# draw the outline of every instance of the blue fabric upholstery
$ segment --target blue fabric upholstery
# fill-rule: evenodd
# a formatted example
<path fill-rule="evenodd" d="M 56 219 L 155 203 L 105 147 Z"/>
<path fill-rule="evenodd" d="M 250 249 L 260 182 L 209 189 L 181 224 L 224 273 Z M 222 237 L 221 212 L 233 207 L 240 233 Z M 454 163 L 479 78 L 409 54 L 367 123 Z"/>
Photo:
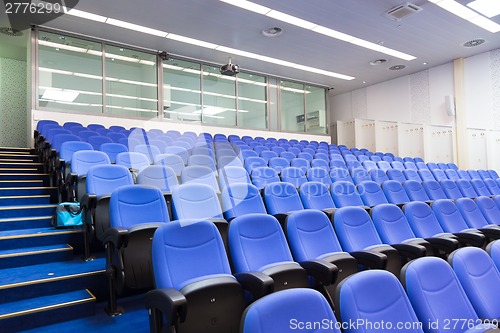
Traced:
<path fill-rule="evenodd" d="M 494 180 L 490 178 L 484 180 L 484 183 L 491 194 L 492 195 L 500 195 L 500 188 L 495 180 Z"/>
<path fill-rule="evenodd" d="M 370 206 L 372 207 L 381 204 L 388 203 L 387 199 L 384 194 L 379 184 L 373 181 L 366 181 L 356 186 L 357 190 L 360 195 L 363 202 L 366 206 Z"/>
<path fill-rule="evenodd" d="M 434 214 L 431 208 L 428 204 L 418 201 L 407 203 L 404 207 L 404 212 L 408 222 L 411 228 L 416 236 L 422 238 L 427 238 L 442 234 L 445 233 L 444 232 Z"/>
<path fill-rule="evenodd" d="M 104 153 L 99 151 L 85 150 L 75 151 L 72 157 L 71 170 L 72 173 L 76 173 L 79 176 L 86 175 L 90 167 L 97 165 L 105 164 L 106 165 L 110 164 L 109 157 Z"/>
<path fill-rule="evenodd" d="M 86 189 L 87 193 L 94 194 L 98 197 L 104 195 L 110 194 L 118 187 L 126 185 L 133 185 L 132 175 L 126 167 L 118 165 L 113 165 L 109 164 L 109 158 L 108 160 L 108 164 L 96 165 L 89 168 L 87 172 L 86 185 Z M 104 154 L 105 158 L 108 158 L 106 153 L 98 152 Z"/>
<path fill-rule="evenodd" d="M 412 180 L 420 182 L 422 181 L 417 171 L 417 170 L 412 169 L 408 169 L 403 171 L 403 174 L 407 180 Z"/>
<path fill-rule="evenodd" d="M 478 196 L 476 192 L 469 181 L 464 179 L 460 179 L 455 181 L 456 186 L 457 186 L 462 194 L 463 197 L 468 198 L 475 198 Z"/>
<path fill-rule="evenodd" d="M 168 166 L 162 165 L 152 165 L 145 168 L 138 174 L 137 179 L 137 183 L 143 185 L 148 185 L 153 186 L 158 188 L 164 192 L 171 192 L 175 187 L 179 185 L 177 177 L 174 170 Z"/>
<path fill-rule="evenodd" d="M 320 167 L 313 167 L 307 171 L 307 180 L 310 181 L 317 181 L 322 183 L 326 185 L 326 186 L 330 186 L 332 183 L 328 170 Z"/>
<path fill-rule="evenodd" d="M 229 185 L 237 183 L 251 184 L 250 178 L 247 172 L 243 167 L 233 166 L 226 166 L 220 170 L 219 180 L 222 190 Z"/>
<path fill-rule="evenodd" d="M 458 170 L 457 169 L 457 173 L 461 179 L 464 179 L 470 181 L 472 179 L 469 174 L 466 170 L 460 170 L 462 169 Z"/>
<path fill-rule="evenodd" d="M 466 222 L 461 214 L 455 205 L 451 200 L 445 199 L 441 199 L 433 202 L 432 205 L 432 209 L 443 230 L 446 232 L 453 233 L 464 231 L 469 228 Z"/>
<path fill-rule="evenodd" d="M 183 161 L 184 164 L 187 164 L 187 162 L 189 155 L 188 151 L 186 148 L 178 146 L 168 146 L 163 153 L 167 154 L 171 154 L 180 156 Z M 130 145 L 129 148 L 130 149 L 131 149 Z"/>
<path fill-rule="evenodd" d="M 422 169 L 418 170 L 419 177 L 423 180 L 421 181 L 436 180 L 430 170 L 425 169 Z"/>
<path fill-rule="evenodd" d="M 489 244 L 488 247 L 489 253 L 493 260 L 498 270 L 500 271 L 500 241 L 498 240 Z"/>
<path fill-rule="evenodd" d="M 273 169 L 269 167 L 260 167 L 253 170 L 250 176 L 251 178 L 252 183 L 260 190 L 264 189 L 267 185 L 275 182 L 279 182 L 281 181 L 277 174 L 276 170 Z"/>
<path fill-rule="evenodd" d="M 377 163 L 378 168 L 381 170 L 386 171 L 392 169 L 392 168 L 389 162 L 385 161 L 381 161 Z"/>
<path fill-rule="evenodd" d="M 476 171 L 478 170 L 467 170 L 467 172 L 471 178 L 471 180 L 476 179 L 482 180 L 481 179 L 481 178 L 478 172 Z"/>
<path fill-rule="evenodd" d="M 113 141 L 109 138 L 105 136 L 92 136 L 88 138 L 87 141 L 89 143 L 93 146 L 94 150 L 101 150 L 102 143 L 103 144 L 108 143 L 113 143 Z"/>
<path fill-rule="evenodd" d="M 435 169 L 439 169 L 439 165 L 438 167 L 437 163 L 432 162 L 428 162 L 427 165 L 429 170 L 431 171 Z"/>
<path fill-rule="evenodd" d="M 325 184 L 315 181 L 311 181 L 305 183 L 301 185 L 299 192 L 300 197 L 303 204 L 304 208 L 309 209 L 315 209 L 319 210 L 335 208 L 334 203 L 327 186 Z"/>
<path fill-rule="evenodd" d="M 290 162 L 286 159 L 282 157 L 274 157 L 270 159 L 269 160 L 268 165 L 279 173 L 283 169 L 290 166 Z"/>
<path fill-rule="evenodd" d="M 154 163 L 156 165 L 164 165 L 172 168 L 174 171 L 177 177 L 180 177 L 185 166 L 183 161 L 181 157 L 179 155 L 171 154 L 161 154 L 156 156 L 156 159 Z"/>
<path fill-rule="evenodd" d="M 387 173 L 389 180 L 394 180 L 400 183 L 402 183 L 407 180 L 406 179 L 402 172 L 403 171 L 398 169 L 394 169 L 392 170 L 388 170 Z"/>
<path fill-rule="evenodd" d="M 250 156 L 245 159 L 244 164 L 245 168 L 249 174 L 251 174 L 253 170 L 259 167 L 267 167 L 267 162 L 263 158 L 256 156 Z"/>
<path fill-rule="evenodd" d="M 106 153 L 110 159 L 111 163 L 116 163 L 116 158 L 117 154 L 124 152 L 128 152 L 128 148 L 124 145 L 119 143 L 105 143 L 101 144 L 100 149 L 101 151 Z"/>
<path fill-rule="evenodd" d="M 424 169 L 429 170 L 427 166 L 424 162 L 417 162 L 416 165 L 418 170 L 420 170 Z"/>
<path fill-rule="evenodd" d="M 381 169 L 371 169 L 369 173 L 371 180 L 372 180 L 378 184 L 381 185 L 381 184 L 389 179 L 385 171 Z M 388 169 L 391 170 L 393 169 Z"/>
<path fill-rule="evenodd" d="M 408 161 L 404 162 L 405 169 L 408 170 L 418 170 L 418 169 L 415 163 L 411 161 Z"/>
<path fill-rule="evenodd" d="M 472 179 L 471 182 L 472 187 L 475 189 L 476 193 L 480 196 L 491 196 L 491 194 L 490 192 L 483 181 L 479 179 Z"/>
<path fill-rule="evenodd" d="M 499 178 L 499 177 L 498 173 L 494 170 L 490 169 L 491 170 L 487 170 L 489 174 L 491 179 L 495 180 Z"/>
<path fill-rule="evenodd" d="M 448 179 L 446 175 L 443 170 L 439 169 L 435 169 L 431 170 L 431 172 L 433 175 L 436 181 L 440 182 Z"/>
<path fill-rule="evenodd" d="M 147 156 L 141 153 L 135 152 L 125 152 L 117 154 L 116 159 L 116 165 L 120 165 L 124 166 L 129 169 L 135 169 L 139 171 L 143 170 L 145 168 L 150 165 L 149 160 Z"/>
<path fill-rule="evenodd" d="M 381 187 L 389 203 L 397 204 L 401 204 L 411 201 L 407 194 L 400 182 L 394 180 L 390 180 L 383 183 Z"/>
<path fill-rule="evenodd" d="M 485 217 L 485 216 L 479 208 L 477 203 L 473 200 L 469 198 L 461 198 L 456 201 L 456 206 L 465 221 L 470 228 L 475 228 L 477 229 L 486 227 L 490 224 Z M 493 207 L 489 207 L 486 202 L 484 202 L 485 206 L 489 208 L 495 208 Z M 496 214 L 497 206 L 496 209 L 492 210 Z M 485 213 L 488 213 L 485 208 Z M 481 200 L 477 201 L 481 203 Z"/>
<path fill-rule="evenodd" d="M 263 200 L 257 187 L 249 183 L 232 183 L 225 187 L 222 192 L 221 200 L 225 218 L 229 220 L 238 216 L 254 213 L 258 213 L 267 214 Z"/>
<path fill-rule="evenodd" d="M 194 165 L 195 166 L 188 166 L 183 169 L 181 173 L 181 184 L 204 184 L 208 185 L 213 188 L 215 192 L 219 193 L 220 191 L 218 183 L 215 175 L 211 169 L 207 167 Z"/>
<path fill-rule="evenodd" d="M 486 179 L 490 179 L 491 177 L 488 171 L 483 169 L 481 169 L 477 170 L 477 171 L 479 175 L 483 181 Z"/>
<path fill-rule="evenodd" d="M 88 143 L 80 141 L 68 141 L 62 143 L 60 149 L 59 158 L 64 159 L 65 163 L 70 163 L 72 160 L 73 154 L 78 151 L 91 150 L 93 150 L 93 147 Z"/>
<path fill-rule="evenodd" d="M 448 177 L 447 178 L 453 181 L 456 181 L 460 179 L 460 178 L 456 170 L 451 169 L 447 169 L 443 171 L 446 173 L 444 174 Z"/>
<path fill-rule="evenodd" d="M 266 185 L 264 189 L 264 200 L 268 213 L 273 215 L 283 213 L 288 213 L 293 211 L 305 209 L 304 208 L 301 201 L 296 189 L 292 184 L 285 182 L 279 183 L 271 183 Z"/>
<path fill-rule="evenodd" d="M 371 214 L 373 222 L 382 241 L 386 244 L 394 244 L 403 243 L 409 240 L 415 239 L 416 237 L 408 223 L 405 216 L 399 207 L 393 204 L 382 204 L 375 207 L 371 210 Z"/>
<path fill-rule="evenodd" d="M 480 318 L 500 318 L 500 273 L 496 268 L 492 258 L 482 249 L 471 247 L 467 247 L 457 250 L 451 254 L 448 260 L 451 264 L 469 300 Z"/>
<path fill-rule="evenodd" d="M 297 188 L 299 188 L 303 183 L 307 182 L 307 179 L 303 170 L 297 167 L 287 167 L 281 171 L 281 181 L 290 183 Z"/>
<path fill-rule="evenodd" d="M 331 324 L 324 328 L 315 329 L 315 332 L 323 332 L 340 333 L 340 331 L 336 326 L 336 319 L 331 308 L 323 295 L 316 291 L 311 289 L 300 288 L 284 290 L 271 294 L 253 303 L 245 312 L 242 319 L 242 326 L 240 332 L 245 333 L 273 333 L 299 329 L 299 324 L 325 321 Z"/>
<path fill-rule="evenodd" d="M 431 200 L 443 199 L 447 199 L 447 197 L 443 190 L 441 186 L 437 181 L 433 180 L 423 180 L 422 185 L 427 194 Z"/>
<path fill-rule="evenodd" d="M 370 329 L 369 323 L 385 323 L 389 327 L 393 328 L 402 323 L 407 323 L 413 327 L 406 329 L 398 329 L 397 332 L 406 332 L 423 333 L 422 329 L 418 327 L 418 319 L 401 284 L 396 277 L 388 272 L 380 270 L 367 270 L 354 275 L 345 280 L 338 288 L 337 297 L 340 304 L 340 313 L 341 321 L 345 322 L 360 323 L 366 322 L 368 325 L 354 325 L 343 331 L 347 333 L 386 332 L 390 330 L 379 329 L 381 330 Z"/>
<path fill-rule="evenodd" d="M 215 190 L 209 185 L 201 183 L 188 183 L 177 186 L 172 193 L 172 211 L 174 219 L 199 219 L 222 218 L 222 211 Z"/>
<path fill-rule="evenodd" d="M 477 198 L 476 198 L 475 202 L 483 215 L 489 224 L 494 225 L 500 225 L 500 209 L 491 198 L 485 196 L 481 196 Z"/>
<path fill-rule="evenodd" d="M 456 200 L 460 198 L 464 197 L 456 185 L 455 182 L 446 179 L 446 180 L 441 181 L 441 186 L 446 195 L 448 199 Z"/>
<path fill-rule="evenodd" d="M 359 206 L 364 206 L 363 202 L 353 183 L 346 181 L 336 181 L 331 185 L 330 190 L 332 197 L 336 207 Z"/>
<path fill-rule="evenodd" d="M 421 184 L 420 181 L 412 180 L 408 180 L 402 184 L 407 194 L 411 201 L 429 201 L 430 199 Z"/>

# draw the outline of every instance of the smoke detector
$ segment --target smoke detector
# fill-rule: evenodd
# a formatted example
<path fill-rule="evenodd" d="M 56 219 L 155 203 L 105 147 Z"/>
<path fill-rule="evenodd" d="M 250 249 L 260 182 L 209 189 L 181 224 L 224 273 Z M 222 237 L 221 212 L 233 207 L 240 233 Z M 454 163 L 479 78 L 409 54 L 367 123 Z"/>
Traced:
<path fill-rule="evenodd" d="M 405 3 L 399 5 L 393 8 L 386 12 L 385 11 L 385 16 L 390 19 L 395 21 L 399 21 L 408 16 L 419 12 L 423 9 L 422 8 L 416 5 L 409 2 L 405 2 Z"/>
<path fill-rule="evenodd" d="M 486 42 L 485 41 L 484 39 L 474 39 L 469 41 L 468 41 L 463 44 L 461 44 L 465 47 L 469 48 L 478 46 Z"/>
<path fill-rule="evenodd" d="M 0 33 L 1 33 L 10 37 L 19 37 L 23 36 L 23 33 L 20 31 L 16 29 L 14 29 L 10 27 L 1 27 L 0 29 Z"/>
<path fill-rule="evenodd" d="M 389 70 L 401 70 L 405 68 L 407 66 L 403 65 L 395 65 L 391 67 L 389 67 Z"/>
<path fill-rule="evenodd" d="M 373 66 L 375 66 L 383 64 L 387 62 L 389 60 L 385 59 L 381 58 L 382 59 L 377 59 L 370 62 L 369 64 Z"/>
<path fill-rule="evenodd" d="M 276 37 L 282 34 L 283 33 L 283 29 L 279 27 L 270 27 L 262 30 L 262 34 L 267 37 Z"/>

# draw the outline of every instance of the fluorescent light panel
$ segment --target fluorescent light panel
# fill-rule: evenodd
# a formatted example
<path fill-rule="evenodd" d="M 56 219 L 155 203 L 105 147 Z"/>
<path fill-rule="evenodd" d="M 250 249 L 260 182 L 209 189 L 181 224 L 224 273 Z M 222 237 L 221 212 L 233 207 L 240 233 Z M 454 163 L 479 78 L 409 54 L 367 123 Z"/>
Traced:
<path fill-rule="evenodd" d="M 467 6 L 471 8 L 489 18 L 491 18 L 495 16 L 500 15 L 500 1 L 496 0 L 476 0 L 467 4 Z"/>
<path fill-rule="evenodd" d="M 78 97 L 79 93 L 77 92 L 52 89 L 48 89 L 43 93 L 42 97 L 43 99 L 54 100 L 65 102 L 74 102 L 74 100 Z"/>
<path fill-rule="evenodd" d="M 105 23 L 123 28 L 140 32 L 157 36 L 161 37 L 165 37 L 169 34 L 166 32 L 138 25 L 124 21 L 118 20 L 111 18 L 107 18 L 105 22 Z"/>

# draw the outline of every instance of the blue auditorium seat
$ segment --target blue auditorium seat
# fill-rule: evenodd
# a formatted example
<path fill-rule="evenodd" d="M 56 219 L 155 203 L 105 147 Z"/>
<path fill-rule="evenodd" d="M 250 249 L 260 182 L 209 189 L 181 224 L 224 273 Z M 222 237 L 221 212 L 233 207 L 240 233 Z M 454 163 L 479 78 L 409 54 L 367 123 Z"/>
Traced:
<path fill-rule="evenodd" d="M 420 169 L 422 170 L 418 170 L 418 173 L 422 181 L 431 180 L 436 180 L 434 176 L 433 175 L 430 170 L 424 169 Z"/>
<path fill-rule="evenodd" d="M 428 162 L 427 165 L 429 170 L 431 171 L 435 169 L 439 169 L 439 165 L 438 167 L 437 163 L 433 162 Z"/>
<path fill-rule="evenodd" d="M 384 182 L 388 180 L 390 180 L 389 179 L 385 171 L 381 169 L 372 169 L 374 170 L 370 170 L 369 173 L 371 180 L 375 182 L 380 185 Z"/>
<path fill-rule="evenodd" d="M 405 168 L 402 162 L 398 161 L 397 162 L 396 160 L 391 163 L 392 169 L 398 170 L 402 171 L 406 169 Z"/>
<path fill-rule="evenodd" d="M 371 178 L 368 172 L 363 168 L 353 168 L 355 169 L 351 169 L 351 176 L 355 184 L 359 184 L 365 181 L 369 181 L 372 179 Z"/>
<path fill-rule="evenodd" d="M 477 171 L 480 177 L 483 181 L 486 179 L 490 179 L 491 177 L 488 171 L 483 169 L 478 169 Z"/>
<path fill-rule="evenodd" d="M 116 159 L 116 165 L 124 166 L 129 169 L 133 173 L 139 172 L 145 168 L 150 165 L 149 158 L 145 155 L 141 153 L 135 152 L 125 152 L 117 154 Z"/>
<path fill-rule="evenodd" d="M 113 143 L 113 141 L 109 138 L 105 136 L 92 136 L 88 138 L 87 141 L 89 143 L 93 146 L 94 150 L 101 150 L 102 143 L 103 144 L 108 143 Z"/>
<path fill-rule="evenodd" d="M 171 154 L 180 156 L 182 159 L 184 164 L 185 164 L 186 166 L 189 155 L 188 151 L 186 148 L 178 146 L 168 146 L 163 153 L 167 154 Z M 129 148 L 130 150 L 130 145 Z"/>
<path fill-rule="evenodd" d="M 111 139 L 113 142 L 118 143 L 120 139 L 126 138 L 127 136 L 123 134 L 116 132 L 109 132 L 111 133 L 107 133 L 105 136 Z"/>
<path fill-rule="evenodd" d="M 295 146 L 290 148 L 286 151 L 295 155 L 294 157 L 298 157 L 297 156 L 301 151 L 300 149 Z"/>
<path fill-rule="evenodd" d="M 405 190 L 408 196 L 411 201 L 422 201 L 426 202 L 431 200 L 430 199 L 420 182 L 415 180 L 407 180 L 407 181 L 403 183 L 403 187 Z"/>
<path fill-rule="evenodd" d="M 153 164 L 157 156 L 161 154 L 160 150 L 156 146 L 146 145 L 141 145 L 143 144 L 135 146 L 133 151 L 136 152 L 146 155 L 148 159 L 150 164 Z"/>
<path fill-rule="evenodd" d="M 187 166 L 182 170 L 181 175 L 181 184 L 205 184 L 213 188 L 216 193 L 220 193 L 220 189 L 215 175 L 211 169 L 207 167 L 203 166 L 194 165 L 192 166 Z"/>
<path fill-rule="evenodd" d="M 390 180 L 385 182 L 381 186 L 383 191 L 389 203 L 396 204 L 400 205 L 411 201 L 401 183 L 395 180 Z"/>
<path fill-rule="evenodd" d="M 373 161 L 375 164 L 381 161 L 381 159 L 382 161 L 381 156 L 377 155 L 377 153 L 375 153 L 375 155 L 370 156 L 370 161 Z M 379 152 L 378 154 L 380 154 Z"/>
<path fill-rule="evenodd" d="M 421 169 L 429 170 L 427 166 L 424 162 L 417 162 L 416 165 L 418 170 L 423 170 Z"/>
<path fill-rule="evenodd" d="M 496 225 L 500 225 L 500 209 L 490 197 L 486 196 L 480 196 L 474 200 L 480 210 L 483 214 L 489 224 Z"/>
<path fill-rule="evenodd" d="M 240 159 L 234 156 L 224 155 L 226 156 L 219 156 L 217 159 L 217 165 L 218 169 L 221 169 L 225 167 L 230 166 L 243 167 L 243 165 Z"/>
<path fill-rule="evenodd" d="M 297 154 L 297 158 L 300 158 L 306 160 L 309 164 L 313 159 L 313 155 L 309 154 L 311 153 L 303 152 L 301 152 Z"/>
<path fill-rule="evenodd" d="M 452 169 L 447 169 L 445 170 L 444 170 L 446 177 L 451 180 L 456 181 L 460 179 L 461 179 L 456 170 Z"/>
<path fill-rule="evenodd" d="M 402 280 L 413 308 L 419 320 L 423 323 L 439 323 L 426 331 L 439 333 L 450 332 L 484 332 L 493 327 L 492 325 L 482 324 L 477 314 L 471 304 L 452 268 L 447 262 L 440 258 L 432 257 L 424 257 L 413 261 L 407 264 L 402 272 Z M 445 322 L 452 322 L 458 320 L 462 322 L 470 323 L 470 325 L 444 325 Z"/>
<path fill-rule="evenodd" d="M 198 220 L 187 220 L 168 223 L 158 228 L 154 236 L 152 246 L 152 258 L 155 284 L 157 289 L 146 293 L 145 302 L 146 307 L 149 311 L 151 332 L 174 331 L 181 333 L 198 332 L 216 333 L 221 332 L 235 332 L 239 329 L 241 317 L 245 307 L 245 303 L 243 289 L 231 272 L 223 242 L 215 226 L 208 221 Z M 207 303 L 207 297 L 216 301 Z M 206 323 L 217 323 L 217 325 L 211 325 Z"/>
<path fill-rule="evenodd" d="M 378 268 L 387 270 L 398 276 L 401 269 L 401 262 L 400 255 L 396 249 L 388 245 L 383 244 L 367 211 L 360 207 L 342 207 L 335 211 L 333 221 L 333 225 L 341 245 L 344 250 L 351 253 L 358 251 L 367 251 L 372 253 L 381 254 Z M 357 254 L 353 256 L 357 259 Z"/>
<path fill-rule="evenodd" d="M 271 158 L 276 158 L 278 157 L 277 153 L 276 153 L 272 151 L 263 151 L 260 153 L 260 157 L 264 159 L 265 161 L 269 162 Z"/>
<path fill-rule="evenodd" d="M 403 171 L 398 169 L 394 169 L 392 170 L 388 170 L 387 173 L 389 180 L 394 180 L 400 183 L 402 183 L 406 181 L 406 179 L 402 172 Z"/>
<path fill-rule="evenodd" d="M 482 180 L 481 179 L 481 178 L 478 172 L 476 171 L 478 170 L 467 170 L 467 172 L 471 178 L 471 180 L 476 179 Z"/>
<path fill-rule="evenodd" d="M 438 163 L 437 164 L 437 165 L 439 169 L 444 171 L 444 170 L 448 169 L 448 167 L 447 163 L 440 162 Z"/>
<path fill-rule="evenodd" d="M 496 195 L 500 195 L 500 188 L 495 180 L 494 180 L 490 178 L 484 180 L 484 183 L 489 192 L 494 196 Z"/>
<path fill-rule="evenodd" d="M 65 184 L 66 198 L 71 201 L 74 200 L 80 201 L 82 197 L 86 192 L 86 176 L 89 168 L 95 165 L 110 164 L 110 159 L 105 153 L 91 150 L 82 150 L 74 153 L 72 157 L 72 162 L 70 166 L 70 171 L 65 180 Z"/>
<path fill-rule="evenodd" d="M 210 156 L 206 155 L 191 155 L 188 159 L 188 166 L 204 166 L 210 168 L 215 175 L 217 175 L 217 168 L 216 168 L 214 160 Z"/>
<path fill-rule="evenodd" d="M 293 167 L 289 167 L 282 169 L 281 174 L 281 178 L 282 182 L 287 182 L 298 188 L 304 183 L 308 181 L 303 170 L 297 167 Z"/>
<path fill-rule="evenodd" d="M 331 210 L 335 208 L 335 205 L 331 196 L 328 188 L 325 184 L 315 181 L 310 181 L 302 184 L 299 190 L 299 195 L 301 199 L 303 205 L 305 209 L 327 210 Z"/>
<path fill-rule="evenodd" d="M 367 270 L 359 273 L 347 278 L 343 284 L 339 287 L 336 298 L 341 307 L 339 313 L 341 322 L 352 323 L 385 323 L 384 328 L 376 329 L 369 329 L 375 326 L 371 324 L 352 325 L 345 330 L 346 333 L 385 332 L 390 332 L 385 327 L 396 327 L 402 323 L 408 323 L 408 329 L 398 329 L 397 332 L 423 333 L 422 327 L 419 325 L 419 321 L 399 280 L 393 275 L 387 272 L 379 270 Z"/>
<path fill-rule="evenodd" d="M 373 181 L 365 181 L 360 184 L 356 186 L 356 188 L 364 204 L 365 205 L 371 207 L 381 204 L 388 203 L 387 199 L 384 194 L 379 184 Z"/>
<path fill-rule="evenodd" d="M 447 176 L 446 175 L 443 170 L 439 169 L 435 169 L 431 170 L 431 172 L 433 175 L 436 181 L 440 182 L 444 180 L 448 180 Z"/>
<path fill-rule="evenodd" d="M 469 181 L 472 180 L 472 179 L 469 174 L 466 170 L 459 169 L 458 171 L 457 169 L 457 173 L 461 179 L 464 179 Z"/>
<path fill-rule="evenodd" d="M 220 173 L 219 178 L 220 188 L 223 189 L 227 186 L 233 184 L 238 183 L 251 184 L 250 178 L 247 172 L 243 167 L 233 166 L 227 166 L 221 169 L 220 168 Z"/>
<path fill-rule="evenodd" d="M 401 172 L 403 173 L 403 174 L 407 180 L 412 180 L 420 182 L 422 181 L 417 171 L 418 170 L 411 169 L 407 169 Z"/>
<path fill-rule="evenodd" d="M 389 164 L 393 162 L 394 161 L 393 157 L 392 157 L 388 155 L 384 155 L 382 158 L 382 160 L 388 162 Z M 391 167 L 392 169 L 392 166 Z"/>
<path fill-rule="evenodd" d="M 110 126 L 109 129 L 110 130 L 116 132 L 118 132 L 125 129 L 123 126 L 113 125 L 114 126 Z"/>
<path fill-rule="evenodd" d="M 86 127 L 90 130 L 95 131 L 95 130 L 105 128 L 104 125 L 100 124 L 88 124 Z"/>
<path fill-rule="evenodd" d="M 260 167 L 253 170 L 250 175 L 252 183 L 260 190 L 264 189 L 267 185 L 276 182 L 281 182 L 280 178 L 275 170 L 269 167 Z"/>
<path fill-rule="evenodd" d="M 494 170 L 490 169 L 489 171 L 488 169 L 488 172 L 490 176 L 491 179 L 495 180 L 499 178 L 499 177 L 498 173 Z"/>
<path fill-rule="evenodd" d="M 451 233 L 457 236 L 462 243 L 478 247 L 482 247 L 486 240 L 485 235 L 478 230 L 469 228 L 469 227 L 461 214 L 453 202 L 448 199 L 442 199 L 432 202 L 432 210 L 443 230 L 448 233 Z"/>
<path fill-rule="evenodd" d="M 458 170 L 458 168 L 456 164 L 454 163 L 448 163 L 447 165 L 448 169 L 452 169 L 456 171 Z"/>
<path fill-rule="evenodd" d="M 494 241 L 488 245 L 486 249 L 492 258 L 498 270 L 500 271 L 500 241 Z"/>
<path fill-rule="evenodd" d="M 500 318 L 500 273 L 496 268 L 494 263 L 490 256 L 482 249 L 470 247 L 458 249 L 449 256 L 448 261 L 452 266 L 455 273 L 458 279 L 473 307 L 480 318 Z"/>
<path fill-rule="evenodd" d="M 244 166 L 248 173 L 251 174 L 253 170 L 259 167 L 266 167 L 268 166 L 267 162 L 263 158 L 255 156 L 249 156 L 251 157 L 247 157 L 244 162 Z"/>
<path fill-rule="evenodd" d="M 448 198 L 439 183 L 433 179 L 431 180 L 423 180 L 422 185 L 427 194 L 431 200 L 443 199 L 447 199 Z"/>
<path fill-rule="evenodd" d="M 283 152 L 287 150 L 283 147 L 279 146 L 275 146 L 271 148 L 271 151 L 275 152 L 278 156 Z"/>
<path fill-rule="evenodd" d="M 174 188 L 172 195 L 172 207 L 173 219 L 177 220 L 182 219 L 222 219 L 223 217 L 221 207 L 215 191 L 211 186 L 201 183 L 184 183 Z"/>
<path fill-rule="evenodd" d="M 110 159 L 111 163 L 116 163 L 116 155 L 123 152 L 128 152 L 128 148 L 125 145 L 117 143 L 102 143 L 100 149 L 101 151 L 107 154 Z"/>
<path fill-rule="evenodd" d="M 376 162 L 372 161 L 365 161 L 361 163 L 363 164 L 362 165 L 365 170 L 368 171 L 375 169 L 378 169 Z"/>
<path fill-rule="evenodd" d="M 88 140 L 90 137 L 97 136 L 101 136 L 98 132 L 91 130 L 85 130 L 85 129 L 83 130 L 78 132 L 77 134 L 81 139 L 83 141 L 88 142 Z"/>
<path fill-rule="evenodd" d="M 364 155 L 360 152 L 356 152 L 360 154 L 356 156 L 358 157 L 357 158 L 360 163 L 362 163 L 366 161 L 370 161 L 370 158 L 368 156 Z"/>
<path fill-rule="evenodd" d="M 404 162 L 404 166 L 406 170 L 418 170 L 418 168 L 417 168 L 415 163 L 414 162 L 406 161 L 408 162 Z"/>
<path fill-rule="evenodd" d="M 112 315 L 122 314 L 121 309 L 117 306 L 116 295 L 122 293 L 126 287 L 133 289 L 152 289 L 154 285 L 151 254 L 151 241 L 157 228 L 170 220 L 165 200 L 160 190 L 155 187 L 140 185 L 121 186 L 112 192 L 109 204 L 110 226 L 103 236 L 103 243 L 106 249 L 106 271 L 109 284 L 108 313 Z"/>
<path fill-rule="evenodd" d="M 320 167 L 314 167 L 310 169 L 307 172 L 306 176 L 308 181 L 317 181 L 322 183 L 326 185 L 326 186 L 330 186 L 332 183 L 328 170 Z"/>
<path fill-rule="evenodd" d="M 469 198 L 461 198 L 456 201 L 456 206 L 465 221 L 469 227 L 480 231 L 490 239 L 500 239 L 500 228 L 496 222 L 500 221 L 500 212 L 493 201 L 487 197 L 479 197 L 475 201 Z"/>
<path fill-rule="evenodd" d="M 315 330 L 315 332 L 321 332 L 340 333 L 335 316 L 324 296 L 314 290 L 303 288 L 297 288 L 292 290 L 285 290 L 271 294 L 253 303 L 245 312 L 242 318 L 242 322 L 240 332 L 245 333 L 273 333 L 285 330 L 282 328 L 298 329 L 304 323 L 320 322 L 324 321 L 332 324 Z"/>
<path fill-rule="evenodd" d="M 330 192 L 336 207 L 359 206 L 364 206 L 363 202 L 353 183 L 346 181 L 335 181 L 330 187 Z"/>
<path fill-rule="evenodd" d="M 287 151 L 280 153 L 280 155 L 279 156 L 288 160 L 289 161 L 290 161 L 295 158 L 296 158 L 296 155 L 294 153 Z"/>
<path fill-rule="evenodd" d="M 64 128 L 69 129 L 73 127 L 80 127 L 84 126 L 80 123 L 76 122 L 65 122 L 63 125 Z"/>
<path fill-rule="evenodd" d="M 161 154 L 156 156 L 156 160 L 154 162 L 155 165 L 164 165 L 169 167 L 173 169 L 177 177 L 180 178 L 182 172 L 185 167 L 184 163 L 182 159 L 179 155 L 169 154 Z"/>
<path fill-rule="evenodd" d="M 297 158 L 292 159 L 290 162 L 290 166 L 293 167 L 299 168 L 304 171 L 304 175 L 310 167 L 310 162 L 307 160 L 306 159 L 297 157 Z"/>
<path fill-rule="evenodd" d="M 477 179 L 473 179 L 470 181 L 472 186 L 476 192 L 479 196 L 490 196 L 492 195 L 488 189 L 483 181 L 484 180 Z"/>
<path fill-rule="evenodd" d="M 293 211 L 299 210 L 303 210 L 304 208 L 296 188 L 292 184 L 285 182 L 276 182 L 265 185 L 263 194 L 264 200 L 268 213 L 277 217 L 283 223 L 286 215 Z"/>
<path fill-rule="evenodd" d="M 350 175 L 348 170 L 344 168 L 332 168 L 329 175 L 332 181 L 332 182 L 341 181 L 347 181 L 353 183 L 354 183 L 353 180 Z"/>
<path fill-rule="evenodd" d="M 447 179 L 442 181 L 441 180 L 440 184 L 442 188 L 448 199 L 456 200 L 460 198 L 465 197 L 464 196 L 457 186 L 453 181 Z"/>
<path fill-rule="evenodd" d="M 391 165 L 387 162 L 385 161 L 381 161 L 377 163 L 378 169 L 385 171 L 392 169 Z"/>
<path fill-rule="evenodd" d="M 475 198 L 478 196 L 475 190 L 472 186 L 470 182 L 470 181 L 464 179 L 460 179 L 455 181 L 456 186 L 457 186 L 462 194 L 463 197 L 468 198 Z"/>
<path fill-rule="evenodd" d="M 334 168 L 342 168 L 347 170 L 348 168 L 346 164 L 343 160 L 336 160 L 332 159 L 329 164 L 329 168 L 333 169 Z"/>
<path fill-rule="evenodd" d="M 225 218 L 229 221 L 238 216 L 254 213 L 266 214 L 267 212 L 263 200 L 257 187 L 249 183 L 232 183 L 223 188 L 221 199 Z"/>
<path fill-rule="evenodd" d="M 158 188 L 163 192 L 171 192 L 178 184 L 178 179 L 175 172 L 172 168 L 165 165 L 150 165 L 138 173 L 137 179 L 137 183 L 141 185 L 145 185 L 154 186 Z"/>
<path fill-rule="evenodd" d="M 61 144 L 59 155 L 59 159 L 55 162 L 55 167 L 57 170 L 59 177 L 60 177 L 56 183 L 60 185 L 60 184 L 64 182 L 67 175 L 70 171 L 72 158 L 74 153 L 78 151 L 93 150 L 93 147 L 89 144 L 85 142 L 79 141 L 68 141 Z"/>

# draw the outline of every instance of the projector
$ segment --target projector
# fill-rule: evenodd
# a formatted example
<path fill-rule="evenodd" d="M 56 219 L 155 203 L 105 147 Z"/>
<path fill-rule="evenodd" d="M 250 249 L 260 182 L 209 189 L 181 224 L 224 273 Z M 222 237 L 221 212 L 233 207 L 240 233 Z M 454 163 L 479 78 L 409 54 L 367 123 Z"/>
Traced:
<path fill-rule="evenodd" d="M 226 65 L 224 65 L 220 67 L 220 72 L 222 75 L 233 76 L 234 76 L 239 73 L 240 69 L 238 65 L 236 64 L 229 63 Z"/>

